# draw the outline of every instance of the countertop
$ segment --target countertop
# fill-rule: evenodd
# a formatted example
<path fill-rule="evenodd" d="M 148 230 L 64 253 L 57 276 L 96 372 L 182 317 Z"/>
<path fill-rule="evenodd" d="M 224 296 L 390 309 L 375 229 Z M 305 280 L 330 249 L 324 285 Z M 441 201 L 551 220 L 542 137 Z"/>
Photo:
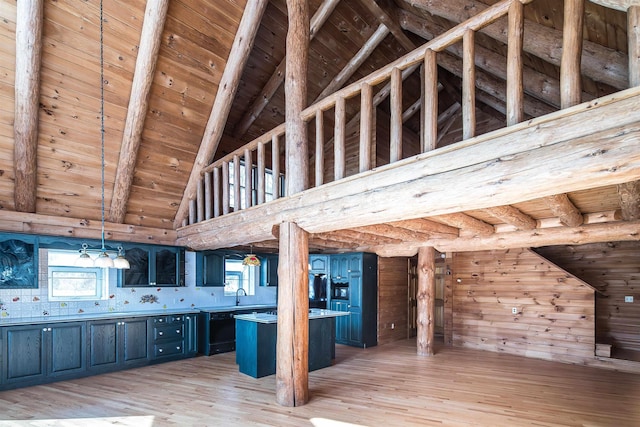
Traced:
<path fill-rule="evenodd" d="M 182 309 L 168 309 L 146 310 L 126 312 L 87 313 L 58 316 L 40 316 L 16 318 L 14 319 L 8 317 L 4 318 L 0 318 L 0 326 L 12 326 L 47 323 L 56 323 L 78 321 L 86 321 L 110 319 L 155 316 L 159 316 L 177 314 L 196 314 L 201 311 L 196 308 L 184 308 Z"/>
<path fill-rule="evenodd" d="M 246 310 L 269 309 L 276 309 L 277 305 L 275 304 L 262 304 L 244 305 L 239 305 L 223 306 L 201 307 L 196 307 L 196 309 L 202 312 L 208 312 L 212 313 L 219 312 L 225 312 Z"/>
<path fill-rule="evenodd" d="M 240 314 L 233 317 L 237 320 L 243 320 L 261 323 L 277 323 L 277 314 L 261 313 L 253 313 L 251 314 Z M 328 318 L 335 317 L 351 315 L 347 312 L 323 309 L 309 309 L 309 319 Z"/>

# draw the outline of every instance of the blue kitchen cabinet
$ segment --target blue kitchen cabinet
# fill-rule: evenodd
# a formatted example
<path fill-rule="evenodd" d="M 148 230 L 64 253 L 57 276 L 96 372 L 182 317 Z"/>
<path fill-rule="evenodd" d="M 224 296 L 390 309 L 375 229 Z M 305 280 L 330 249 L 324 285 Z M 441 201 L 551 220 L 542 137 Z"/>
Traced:
<path fill-rule="evenodd" d="M 44 382 L 47 378 L 68 376 L 72 377 L 86 370 L 85 322 L 72 322 L 70 323 L 58 323 L 15 326 L 3 328 L 2 335 L 2 345 L 3 384 L 21 383 L 21 385 L 30 385 Z"/>

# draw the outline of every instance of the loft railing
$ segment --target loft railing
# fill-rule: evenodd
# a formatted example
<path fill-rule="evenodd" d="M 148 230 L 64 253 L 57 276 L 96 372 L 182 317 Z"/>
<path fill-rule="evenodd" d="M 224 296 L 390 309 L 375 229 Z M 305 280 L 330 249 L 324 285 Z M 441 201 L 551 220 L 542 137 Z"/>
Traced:
<path fill-rule="evenodd" d="M 403 158 L 403 121 L 411 114 L 420 111 L 420 151 L 425 152 L 435 149 L 438 141 L 438 76 L 436 54 L 462 41 L 463 62 L 461 111 L 462 109 L 462 140 L 476 136 L 475 79 L 475 32 L 508 15 L 508 38 L 506 108 L 506 127 L 524 120 L 524 101 L 522 52 L 523 48 L 524 5 L 534 0 L 504 0 L 490 7 L 383 68 L 306 108 L 301 114 L 315 140 L 315 149 L 311 156 L 315 169 L 309 171 L 310 181 L 316 188 L 332 178 L 337 180 L 375 168 L 375 121 L 376 107 L 388 97 L 390 110 L 388 160 L 390 164 Z M 188 224 L 192 224 L 267 202 L 266 189 L 269 179 L 274 192 L 269 196 L 274 199 L 282 196 L 283 165 L 286 157 L 285 124 L 281 124 L 248 144 L 203 168 L 195 200 L 190 200 Z M 403 113 L 402 87 L 403 80 L 420 68 L 423 88 L 420 100 Z M 565 64 L 563 55 L 562 73 L 566 84 L 560 85 L 571 93 L 562 96 L 572 98 L 579 89 L 580 69 L 574 62 Z M 359 137 L 357 155 L 350 156 L 348 169 L 346 155 L 347 129 L 358 128 L 359 124 Z M 352 103 L 360 97 L 360 109 L 347 123 L 347 101 Z M 325 138 L 325 121 L 333 120 L 333 136 L 330 141 Z M 333 165 L 324 159 L 333 144 Z M 579 52 L 572 52 L 566 58 L 579 58 Z M 245 172 L 243 182 L 240 178 L 243 167 Z M 384 85 L 375 95 L 374 88 Z M 569 43 L 569 49 L 579 50 L 579 43 L 573 49 Z"/>

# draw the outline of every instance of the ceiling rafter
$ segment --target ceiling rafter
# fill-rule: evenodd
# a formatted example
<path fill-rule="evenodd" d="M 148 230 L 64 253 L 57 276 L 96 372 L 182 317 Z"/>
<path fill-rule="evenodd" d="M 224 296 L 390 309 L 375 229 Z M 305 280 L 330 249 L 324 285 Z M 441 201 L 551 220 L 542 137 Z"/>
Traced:
<path fill-rule="evenodd" d="M 529 215 L 528 215 L 511 205 L 502 205 L 504 206 L 499 206 L 483 209 L 485 212 L 502 221 L 515 227 L 520 230 L 531 230 L 537 228 L 537 221 Z"/>
<path fill-rule="evenodd" d="M 495 232 L 495 228 L 490 224 L 464 213 L 452 213 L 454 214 L 441 215 L 433 217 L 434 220 L 440 221 L 450 226 L 459 228 L 461 232 L 466 232 L 474 235 L 485 236 L 493 234 Z"/>
<path fill-rule="evenodd" d="M 241 138 L 248 130 L 264 109 L 269 103 L 281 85 L 284 81 L 285 76 L 286 56 L 277 67 L 265 85 L 260 92 L 260 94 L 246 111 L 241 119 L 235 126 L 233 134 L 235 138 Z M 340 0 L 325 0 L 312 17 L 310 23 L 310 40 L 314 40 L 313 39 L 332 13 Z"/>
<path fill-rule="evenodd" d="M 154 73 L 161 44 L 163 31 L 169 4 L 169 0 L 147 1 L 131 91 L 115 179 L 109 214 L 109 221 L 116 223 L 123 223 L 126 215 L 128 201 L 135 172 L 135 168 L 147 111 L 149 98 L 154 77 Z"/>
<path fill-rule="evenodd" d="M 15 171 L 14 198 L 15 211 L 35 213 L 37 194 L 37 160 L 39 116 L 40 72 L 42 48 L 43 0 L 17 2 L 16 29 L 16 50 L 15 83 L 14 89 L 15 97 L 14 138 L 14 167 Z"/>
<path fill-rule="evenodd" d="M 216 151 L 223 134 L 227 119 L 246 63 L 253 46 L 261 18 L 269 0 L 257 0 L 246 5 L 226 64 L 203 136 L 202 141 L 192 168 L 191 173 L 174 220 L 174 228 L 178 228 L 186 217 L 189 207 L 189 201 L 194 198 L 202 169 L 210 163 Z"/>
<path fill-rule="evenodd" d="M 635 181 L 626 183 L 617 185 L 617 191 L 623 219 L 628 221 L 640 219 L 640 181 Z"/>
<path fill-rule="evenodd" d="M 563 194 L 554 195 L 546 197 L 543 199 L 545 203 L 555 216 L 558 217 L 561 223 L 568 226 L 575 227 L 580 225 L 585 221 L 582 214 L 569 198 L 568 195 L 563 193 Z"/>

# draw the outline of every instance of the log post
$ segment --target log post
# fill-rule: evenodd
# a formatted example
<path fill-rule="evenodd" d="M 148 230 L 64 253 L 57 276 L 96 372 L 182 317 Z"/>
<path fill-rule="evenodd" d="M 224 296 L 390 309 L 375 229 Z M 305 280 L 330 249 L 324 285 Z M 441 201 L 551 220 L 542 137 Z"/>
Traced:
<path fill-rule="evenodd" d="M 279 264 L 278 271 L 279 285 L 276 356 L 276 402 L 284 406 L 302 406 L 309 400 L 308 379 L 308 252 L 309 248 L 308 233 L 293 222 L 284 222 L 279 226 Z M 306 125 L 300 114 L 306 105 L 307 70 L 309 37 L 309 6 L 307 0 L 287 0 L 289 23 L 286 45 L 286 64 L 285 95 L 287 100 L 286 117 L 286 129 L 287 195 L 295 194 L 307 189 L 309 180 Z"/>
<path fill-rule="evenodd" d="M 391 82 L 390 105 L 391 114 L 390 123 L 390 163 L 394 163 L 402 158 L 402 102 L 402 71 L 398 68 L 394 68 L 391 73 Z"/>
<path fill-rule="evenodd" d="M 631 6 L 627 11 L 627 30 L 628 44 L 629 66 L 629 87 L 634 87 L 640 85 L 640 6 Z"/>
<path fill-rule="evenodd" d="M 583 29 L 585 0 L 565 0 L 564 5 L 564 14 L 563 37 L 562 58 L 560 79 L 561 97 L 561 109 L 567 108 L 581 103 L 581 63 L 583 39 Z"/>
<path fill-rule="evenodd" d="M 523 49 L 524 19 L 524 5 L 518 1 L 514 1 L 510 7 L 508 18 L 509 22 L 508 27 L 508 47 L 507 70 L 507 125 L 510 126 L 518 123 L 522 121 L 524 117 L 524 90 L 522 53 Z"/>
<path fill-rule="evenodd" d="M 324 113 L 322 110 L 318 110 L 315 117 L 316 131 L 315 160 L 315 186 L 317 187 L 321 186 L 324 182 Z"/>
<path fill-rule="evenodd" d="M 34 1 L 21 1 L 16 3 L 16 49 L 15 82 L 14 158 L 15 179 L 14 198 L 15 210 L 21 212 L 36 212 L 37 176 L 38 117 L 39 109 L 40 71 L 42 46 L 43 8 L 44 1 L 40 0 Z"/>
<path fill-rule="evenodd" d="M 475 59 L 475 34 L 473 30 L 467 29 L 464 34 L 463 39 L 463 74 L 462 78 L 463 82 L 462 93 L 463 119 L 463 139 L 468 139 L 474 137 L 476 132 L 475 90 L 476 84 Z"/>
<path fill-rule="evenodd" d="M 422 121 L 424 124 L 421 145 L 421 151 L 424 152 L 430 151 L 435 149 L 437 144 L 438 124 L 438 82 L 437 61 L 436 52 L 429 49 L 425 54 L 423 71 L 424 75 L 422 83 L 424 88 L 423 99 L 423 113 Z"/>
<path fill-rule="evenodd" d="M 435 281 L 435 251 L 433 247 L 421 247 L 418 251 L 418 278 L 417 301 L 417 354 L 423 356 L 434 356 L 435 307 L 436 286 Z"/>
<path fill-rule="evenodd" d="M 359 172 L 364 172 L 371 169 L 371 153 L 374 109 L 373 100 L 373 89 L 371 85 L 364 83 L 361 92 L 361 111 L 360 134 L 359 157 Z"/>

